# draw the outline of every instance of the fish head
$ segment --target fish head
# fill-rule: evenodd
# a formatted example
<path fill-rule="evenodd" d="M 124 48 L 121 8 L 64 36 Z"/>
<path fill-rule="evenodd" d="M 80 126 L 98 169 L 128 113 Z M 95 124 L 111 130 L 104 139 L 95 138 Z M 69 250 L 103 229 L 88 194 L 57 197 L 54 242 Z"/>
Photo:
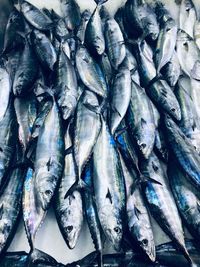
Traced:
<path fill-rule="evenodd" d="M 47 175 L 42 177 L 39 175 L 40 176 L 38 180 L 37 178 L 38 174 L 36 177 L 36 185 L 35 189 L 36 193 L 36 197 L 38 204 L 39 207 L 43 207 L 41 208 L 45 211 L 48 210 L 52 197 L 53 197 L 56 186 L 56 182 L 57 178 L 52 175 Z"/>
<path fill-rule="evenodd" d="M 19 14 L 17 10 L 14 10 L 10 15 L 8 20 L 7 27 L 8 27 L 16 22 L 19 18 Z"/>
<path fill-rule="evenodd" d="M 135 239 L 136 239 L 141 249 L 142 249 L 152 262 L 156 261 L 155 260 L 155 244 L 152 230 L 149 223 L 146 219 L 146 213 L 144 217 L 142 213 L 140 217 L 140 218 L 137 224 L 136 222 L 131 228 L 130 231 Z"/>
<path fill-rule="evenodd" d="M 116 251 L 120 251 L 121 247 L 121 245 L 123 234 L 123 230 L 122 223 L 120 219 L 117 219 L 117 216 L 110 216 L 108 213 L 106 217 L 106 224 L 103 224 L 102 226 L 104 230 L 105 234 L 109 240 L 110 240 L 113 245 L 113 246 Z"/>
<path fill-rule="evenodd" d="M 30 4 L 26 1 L 24 1 L 21 5 L 21 11 L 24 13 L 26 13 L 32 10 L 32 5 Z"/>
<path fill-rule="evenodd" d="M 82 226 L 83 220 L 83 216 L 82 203 L 80 193 L 75 191 L 72 195 L 68 196 L 66 200 L 65 201 L 65 207 L 61 212 L 60 221 L 60 225 L 62 225 L 62 229 L 64 233 L 65 240 L 69 248 L 72 249 L 74 248 L 77 242 Z"/>
<path fill-rule="evenodd" d="M 58 100 L 58 104 L 61 110 L 63 119 L 66 120 L 71 116 L 74 111 L 76 107 L 77 101 L 76 97 L 72 95 L 68 95 L 68 97 L 66 97 L 62 94 L 60 98 Z M 70 90 L 69 88 L 68 90 Z"/>

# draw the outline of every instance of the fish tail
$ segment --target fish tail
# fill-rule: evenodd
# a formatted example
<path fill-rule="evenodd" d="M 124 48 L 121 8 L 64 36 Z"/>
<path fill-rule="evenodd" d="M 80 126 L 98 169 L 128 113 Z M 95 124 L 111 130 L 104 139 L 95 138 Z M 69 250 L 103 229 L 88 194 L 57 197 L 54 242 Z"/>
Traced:
<path fill-rule="evenodd" d="M 79 192 L 83 190 L 86 190 L 91 193 L 92 191 L 88 184 L 87 184 L 81 179 L 77 179 L 77 180 L 69 189 L 66 193 L 64 197 L 65 200 L 68 196 L 69 196 L 73 194 L 74 191 L 79 191 Z"/>

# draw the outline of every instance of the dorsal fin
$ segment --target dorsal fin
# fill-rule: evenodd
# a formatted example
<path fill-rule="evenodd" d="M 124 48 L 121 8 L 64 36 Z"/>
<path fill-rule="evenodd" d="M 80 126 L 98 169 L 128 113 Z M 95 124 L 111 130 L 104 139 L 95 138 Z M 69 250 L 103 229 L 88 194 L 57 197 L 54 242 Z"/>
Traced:
<path fill-rule="evenodd" d="M 108 187 L 108 191 L 106 197 L 106 199 L 107 197 L 110 201 L 112 205 L 112 197 L 109 189 Z"/>

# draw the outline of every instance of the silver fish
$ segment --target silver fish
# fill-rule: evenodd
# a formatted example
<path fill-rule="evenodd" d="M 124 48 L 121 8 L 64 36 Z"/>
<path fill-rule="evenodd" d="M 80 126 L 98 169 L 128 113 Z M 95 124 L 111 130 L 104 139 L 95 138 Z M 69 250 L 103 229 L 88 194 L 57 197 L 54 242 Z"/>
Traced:
<path fill-rule="evenodd" d="M 72 249 L 74 248 L 76 244 L 82 227 L 83 221 L 83 214 L 82 199 L 81 195 L 79 191 L 75 191 L 70 195 L 64 198 L 66 193 L 75 182 L 76 180 L 76 175 L 74 157 L 73 159 L 72 151 L 67 152 L 72 146 L 72 142 L 70 134 L 70 123 L 65 134 L 65 148 L 66 152 L 65 159 L 65 165 L 63 175 L 56 195 L 55 208 L 56 216 L 59 227 L 64 238 L 69 248 Z"/>
<path fill-rule="evenodd" d="M 100 222 L 104 232 L 107 238 L 112 242 L 113 246 L 116 250 L 120 250 L 121 246 L 122 239 L 124 227 L 125 197 L 125 187 L 118 154 L 115 145 L 115 143 L 103 118 L 102 119 L 102 126 L 101 131 L 93 151 L 93 176 L 95 199 L 96 197 L 97 210 Z"/>
<path fill-rule="evenodd" d="M 89 91 L 85 90 L 79 100 L 75 116 L 74 129 L 74 151 L 75 161 L 77 166 L 79 179 L 81 177 L 82 173 L 86 164 L 90 158 L 92 154 L 93 150 L 101 129 L 101 124 L 100 115 L 96 111 L 99 107 L 99 103 L 96 95 Z"/>
<path fill-rule="evenodd" d="M 143 191 L 151 213 L 160 226 L 173 241 L 183 254 L 190 263 L 193 263 L 189 255 L 185 245 L 184 236 L 182 225 L 176 205 L 167 185 L 167 178 L 164 172 L 163 168 L 160 164 L 158 159 L 153 152 L 148 161 L 144 162 L 145 161 L 141 162 L 141 170 L 144 176 L 153 179 L 152 181 L 149 180 L 143 184 Z"/>
<path fill-rule="evenodd" d="M 87 9 L 82 13 L 81 17 L 81 21 L 77 31 L 76 37 L 77 35 L 77 37 L 81 42 L 83 45 L 85 38 L 86 30 L 88 22 L 89 21 L 91 16 L 91 12 Z"/>
<path fill-rule="evenodd" d="M 107 93 L 107 87 L 105 79 L 103 74 L 99 66 L 98 65 L 91 56 L 87 50 L 83 45 L 80 45 L 77 50 L 76 53 L 76 66 L 81 79 L 84 84 L 88 89 L 104 98 L 106 97 Z"/>
<path fill-rule="evenodd" d="M 36 7 L 30 3 L 26 1 L 22 1 L 24 2 L 20 5 L 21 11 L 23 14 L 26 20 L 34 27 L 39 30 L 45 31 L 49 30 L 52 26 L 53 25 L 53 21 L 46 15 Z"/>
<path fill-rule="evenodd" d="M 87 24 L 86 30 L 85 33 L 85 42 L 90 52 L 95 56 L 99 56 L 103 54 L 105 50 L 105 43 L 102 25 L 101 19 L 99 13 L 99 6 L 97 5 Z"/>
<path fill-rule="evenodd" d="M 180 7 L 179 20 L 179 28 L 183 30 L 189 35 L 192 37 L 194 37 L 194 27 L 196 19 L 196 13 L 194 5 L 192 0 L 182 0 L 181 3 Z"/>
<path fill-rule="evenodd" d="M 158 73 L 159 73 L 163 66 L 169 62 L 172 57 L 176 45 L 177 31 L 177 27 L 176 23 L 166 10 L 162 5 L 163 4 L 157 4 L 157 11 L 159 14 L 160 30 L 157 42 L 156 50 L 155 51 L 155 65 Z"/>
<path fill-rule="evenodd" d="M 73 115 L 77 104 L 78 98 L 78 86 L 76 73 L 74 67 L 71 62 L 69 58 L 64 53 L 62 48 L 61 47 L 58 55 L 58 59 L 55 67 L 56 69 L 56 74 L 55 89 L 57 94 L 57 98 L 58 104 L 61 110 L 63 119 L 66 120 L 71 116 Z"/>
<path fill-rule="evenodd" d="M 151 261 L 155 262 L 155 244 L 149 215 L 139 188 L 137 188 L 133 191 L 134 182 L 137 180 L 137 175 L 132 169 L 132 173 L 127 169 L 122 157 L 120 157 L 124 176 L 125 180 L 126 190 L 126 206 L 128 221 L 128 227 L 131 235 Z"/>
<path fill-rule="evenodd" d="M 146 94 L 145 90 L 133 81 L 132 80 L 131 86 L 132 84 L 131 97 L 131 101 L 128 109 L 127 118 L 126 117 L 128 124 L 129 124 L 132 135 L 141 154 L 144 158 L 148 158 L 150 155 L 153 149 L 155 138 L 155 130 L 156 128 L 154 122 L 154 118 L 153 111 L 151 103 Z"/>
<path fill-rule="evenodd" d="M 111 18 L 107 19 L 104 26 L 105 42 L 107 51 L 111 64 L 116 71 L 120 65 L 123 61 L 126 55 L 126 49 L 123 35 L 120 28 L 118 24 L 115 20 L 114 18 Z"/>
<path fill-rule="evenodd" d="M 68 29 L 72 31 L 73 30 L 77 28 L 79 26 L 81 18 L 80 9 L 80 8 L 77 3 L 76 0 L 62 0 L 60 1 L 62 14 L 65 20 L 66 25 Z"/>
<path fill-rule="evenodd" d="M 176 47 L 177 45 L 177 53 L 178 57 L 181 67 L 185 74 L 192 78 L 199 80 L 200 80 L 200 51 L 195 42 L 185 31 L 179 29 L 178 34 Z"/>

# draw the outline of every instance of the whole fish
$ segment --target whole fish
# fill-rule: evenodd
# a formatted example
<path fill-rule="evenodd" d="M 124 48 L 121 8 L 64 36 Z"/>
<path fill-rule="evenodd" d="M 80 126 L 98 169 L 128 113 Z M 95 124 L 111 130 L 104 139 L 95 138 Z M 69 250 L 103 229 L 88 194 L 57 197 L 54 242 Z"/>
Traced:
<path fill-rule="evenodd" d="M 126 189 L 126 206 L 127 214 L 128 226 L 130 233 L 133 238 L 138 244 L 142 249 L 144 253 L 148 256 L 151 261 L 155 262 L 155 246 L 153 234 L 150 221 L 149 215 L 147 210 L 139 188 L 136 188 L 133 192 L 134 183 L 137 179 L 137 175 L 134 171 L 130 172 L 127 168 L 123 159 L 120 156 L 122 167 L 123 173 L 125 181 Z"/>
<path fill-rule="evenodd" d="M 3 252 L 7 249 L 11 242 L 14 234 L 15 234 L 16 227 L 18 222 L 21 209 L 23 185 L 24 179 L 24 170 L 20 168 L 14 168 L 9 171 L 7 179 L 8 179 L 8 182 L 4 188 L 3 192 L 0 197 L 0 212 L 1 216 L 0 223 L 0 254 L 2 255 Z"/>
<path fill-rule="evenodd" d="M 117 152 L 115 143 L 103 118 L 102 119 L 102 128 L 93 151 L 93 173 L 94 191 L 96 200 L 98 216 L 103 230 L 106 236 L 111 242 L 113 246 L 116 250 L 120 250 L 124 228 L 125 199 L 125 189 L 124 180 L 119 159 L 119 156 Z"/>
<path fill-rule="evenodd" d="M 126 119 L 130 127 L 130 130 L 135 141 L 139 151 L 144 158 L 148 159 L 153 149 L 155 138 L 155 131 L 156 127 L 155 127 L 153 111 L 151 103 L 146 94 L 145 90 L 133 81 L 132 80 L 131 87 L 131 99 Z"/>
<path fill-rule="evenodd" d="M 80 99 L 78 103 L 75 116 L 74 127 L 74 136 L 73 140 L 74 144 L 73 145 L 75 161 L 77 166 L 78 175 L 79 179 L 80 179 L 85 166 L 90 158 L 92 154 L 93 150 L 98 138 L 101 128 L 101 123 L 100 114 L 95 110 L 99 110 L 99 104 L 97 96 L 92 92 L 85 90 Z"/>
<path fill-rule="evenodd" d="M 18 96 L 22 96 L 26 95 L 30 92 L 37 77 L 38 71 L 38 62 L 36 58 L 36 56 L 31 46 L 28 41 L 29 40 L 25 40 L 25 45 L 24 49 L 21 54 L 18 64 L 18 68 L 16 70 L 13 83 L 13 91 L 14 95 Z"/>
<path fill-rule="evenodd" d="M 81 17 L 80 25 L 79 25 L 76 36 L 77 36 L 77 37 L 83 45 L 85 38 L 86 30 L 88 22 L 89 21 L 92 14 L 91 13 L 87 8 L 82 14 Z"/>
<path fill-rule="evenodd" d="M 87 24 L 85 34 L 85 43 L 87 46 L 89 51 L 95 56 L 100 56 L 104 53 L 105 49 L 105 42 L 104 37 L 102 24 L 101 19 L 99 13 L 99 5 L 97 5 Z"/>
<path fill-rule="evenodd" d="M 156 71 L 155 66 L 152 59 L 153 55 L 152 56 L 152 51 L 145 41 L 141 41 L 143 42 L 138 42 L 132 47 L 134 47 L 133 51 L 135 54 L 136 59 L 138 64 L 138 70 L 142 81 L 141 85 L 145 87 L 146 89 L 147 94 L 155 105 L 175 118 L 175 119 L 180 120 L 181 116 L 180 108 L 177 100 L 173 92 L 169 86 L 166 81 L 157 79 L 153 84 L 152 81 L 156 76 Z"/>
<path fill-rule="evenodd" d="M 102 71 L 97 63 L 96 63 L 87 50 L 83 45 L 79 45 L 79 46 L 76 52 L 76 66 L 81 79 L 84 85 L 90 90 L 100 96 L 104 98 L 106 97 L 107 93 L 107 87 L 105 79 L 103 74 Z"/>
<path fill-rule="evenodd" d="M 177 53 L 180 64 L 182 69 L 186 75 L 197 80 L 200 80 L 200 51 L 192 37 L 189 36 L 185 31 L 181 30 L 178 31 L 177 42 L 176 46 L 177 48 Z"/>
<path fill-rule="evenodd" d="M 60 115 L 58 111 L 58 108 L 54 100 L 53 105 L 49 113 L 46 117 L 44 123 L 40 129 L 39 136 L 37 140 L 37 144 L 35 156 L 34 169 L 29 168 L 26 177 L 24 189 L 23 204 L 23 214 L 25 225 L 26 231 L 31 248 L 34 248 L 34 244 L 35 236 L 39 227 L 44 219 L 55 191 L 60 179 L 61 179 L 64 165 L 64 140 L 62 127 Z"/>
<path fill-rule="evenodd" d="M 200 219 L 199 198 L 200 196 L 198 191 L 192 186 L 184 176 L 184 175 L 178 166 L 174 164 L 173 165 L 171 160 L 168 166 L 168 175 L 172 190 L 173 193 L 178 207 L 181 215 L 188 229 L 193 236 L 197 241 L 198 243 L 198 239 L 200 235 Z"/>
<path fill-rule="evenodd" d="M 169 146 L 170 144 L 171 151 L 175 157 L 179 165 L 183 171 L 187 176 L 190 182 L 193 183 L 196 188 L 200 188 L 200 170 L 199 172 L 200 160 L 199 155 L 195 148 L 194 147 L 191 142 L 180 129 L 172 119 L 166 116 L 165 119 L 165 125 Z"/>
<path fill-rule="evenodd" d="M 120 65 L 123 61 L 126 55 L 126 51 L 125 44 L 124 40 L 123 35 L 119 26 L 115 19 L 111 17 L 109 17 L 105 22 L 104 28 L 105 42 L 108 56 L 111 63 L 111 64 L 116 71 Z"/>
<path fill-rule="evenodd" d="M 200 151 L 200 147 L 199 130 L 200 128 L 198 120 L 198 116 L 196 112 L 194 104 L 191 96 L 191 92 L 190 79 L 187 77 L 181 76 L 178 82 L 178 84 L 175 93 L 180 105 L 181 111 L 181 120 L 178 124 L 181 129 L 185 135 L 189 138 L 194 146 L 199 153 Z"/>
<path fill-rule="evenodd" d="M 57 58 L 57 56 L 54 48 L 51 42 L 47 36 L 43 33 L 37 30 L 33 30 L 31 34 L 31 38 L 34 45 L 34 47 L 33 45 L 36 54 L 40 62 L 44 68 L 48 69 L 53 71 L 55 62 L 56 62 Z"/>
<path fill-rule="evenodd" d="M 35 165 L 34 163 L 35 171 L 35 180 L 34 182 L 36 186 L 35 190 L 36 192 L 36 197 L 38 202 L 41 206 L 44 211 L 46 211 L 50 205 L 50 201 L 54 193 L 56 187 L 61 177 L 63 170 L 64 160 L 63 156 L 64 150 L 64 145 L 63 132 L 60 115 L 56 104 L 54 100 L 52 108 L 46 118 L 43 125 L 40 130 L 40 132 L 37 143 Z"/>
<path fill-rule="evenodd" d="M 180 75 L 181 75 L 181 69 L 178 57 L 176 51 L 174 50 L 172 57 L 168 63 L 161 69 L 161 72 L 165 79 L 171 87 L 174 87 L 176 84 L 178 80 Z"/>
<path fill-rule="evenodd" d="M 63 41 L 69 37 L 69 32 L 66 27 L 65 21 L 61 18 L 58 17 L 57 19 L 54 19 L 55 23 L 54 33 L 56 38 L 61 42 L 62 41 Z"/>
<path fill-rule="evenodd" d="M 152 215 L 163 230 L 174 242 L 176 246 L 183 254 L 188 261 L 192 264 L 192 261 L 185 246 L 184 235 L 180 217 L 175 203 L 173 197 L 170 192 L 167 186 L 166 176 L 164 172 L 163 168 L 160 164 L 158 159 L 154 153 L 152 153 L 150 158 L 146 161 L 141 161 L 141 170 L 144 176 L 153 179 L 143 183 L 143 190 L 145 197 L 150 209 Z"/>
<path fill-rule="evenodd" d="M 157 42 L 157 44 L 155 52 L 155 66 L 158 73 L 159 73 L 163 66 L 165 66 L 171 59 L 176 45 L 177 31 L 177 27 L 176 23 L 169 13 L 161 3 L 157 3 L 156 8 L 156 10 L 158 18 L 160 25 L 160 30 Z"/>
<path fill-rule="evenodd" d="M 16 150 L 17 139 L 18 133 L 18 126 L 15 112 L 12 99 L 10 100 L 5 112 L 4 116 L 1 118 L 0 123 L 0 187 L 6 178 L 7 180 L 7 173 L 9 170 L 11 166 L 13 161 L 14 153 Z"/>
<path fill-rule="evenodd" d="M 18 137 L 24 156 L 28 145 L 31 138 L 33 126 L 37 116 L 37 104 L 36 100 L 33 95 L 31 95 L 25 98 L 15 98 L 14 101 L 14 105 L 17 118 L 17 121 L 19 125 L 19 130 Z"/>
<path fill-rule="evenodd" d="M 93 190 L 92 193 L 86 190 L 84 191 L 83 192 L 83 199 L 85 214 L 88 225 L 93 243 L 96 250 L 99 255 L 98 256 L 99 260 L 98 261 L 98 267 L 103 267 L 102 252 L 103 248 L 102 243 L 102 230 L 99 219 L 98 217 L 96 204 L 93 198 Z M 84 181 L 88 186 L 94 190 L 93 185 L 92 176 L 91 163 L 88 163 L 84 172 L 84 176 L 83 177 Z"/>
<path fill-rule="evenodd" d="M 72 249 L 74 248 L 77 242 L 83 222 L 83 214 L 82 199 L 81 195 L 79 191 L 75 191 L 70 195 L 66 198 L 64 198 L 66 193 L 69 189 L 76 181 L 76 177 L 75 164 L 71 148 L 72 148 L 72 142 L 70 132 L 70 123 L 65 134 L 65 149 L 66 153 L 65 158 L 65 166 L 60 185 L 56 194 L 55 205 L 55 211 L 58 224 L 61 232 L 69 248 Z"/>
<path fill-rule="evenodd" d="M 196 19 L 196 13 L 194 5 L 192 0 L 182 0 L 181 3 L 180 7 L 179 20 L 179 28 L 183 30 L 189 35 L 193 38 L 194 36 L 194 27 Z"/>
<path fill-rule="evenodd" d="M 80 8 L 76 2 L 75 0 L 62 0 L 60 1 L 62 14 L 65 20 L 66 25 L 69 31 L 70 29 L 71 31 L 75 29 L 79 26 L 81 18 L 80 9 Z"/>
<path fill-rule="evenodd" d="M 10 13 L 7 24 L 5 32 L 4 41 L 3 52 L 1 52 L 5 54 L 8 52 L 17 47 L 23 43 L 21 37 L 17 32 L 23 32 L 24 30 L 24 25 L 23 18 L 21 14 L 18 10 L 14 8 L 14 10 Z"/>
<path fill-rule="evenodd" d="M 10 76 L 4 63 L 5 62 L 1 62 L 0 65 L 0 89 L 1 87 L 0 94 L 0 121 L 2 120 L 8 107 L 9 102 L 11 93 L 11 90 L 12 86 Z"/>
<path fill-rule="evenodd" d="M 21 5 L 20 3 L 20 8 L 22 13 L 27 21 L 35 28 L 39 30 L 46 31 L 48 31 L 53 25 L 53 21 L 45 14 L 35 6 L 30 3 L 26 1 L 22 1 Z"/>
<path fill-rule="evenodd" d="M 111 97 L 110 103 L 111 107 L 110 118 L 110 129 L 113 136 L 115 132 L 120 124 L 120 123 L 124 117 L 128 109 L 131 98 L 131 77 L 129 69 L 125 67 L 120 67 L 115 76 L 114 77 L 113 83 L 112 87 L 110 91 L 110 99 Z"/>
<path fill-rule="evenodd" d="M 71 62 L 70 60 L 63 51 L 62 47 L 61 47 L 58 55 L 58 59 L 55 67 L 56 71 L 55 91 L 57 92 L 57 98 L 58 104 L 61 110 L 63 119 L 66 120 L 71 116 L 73 115 L 77 104 L 78 96 L 78 87 L 76 73 L 74 67 Z"/>

